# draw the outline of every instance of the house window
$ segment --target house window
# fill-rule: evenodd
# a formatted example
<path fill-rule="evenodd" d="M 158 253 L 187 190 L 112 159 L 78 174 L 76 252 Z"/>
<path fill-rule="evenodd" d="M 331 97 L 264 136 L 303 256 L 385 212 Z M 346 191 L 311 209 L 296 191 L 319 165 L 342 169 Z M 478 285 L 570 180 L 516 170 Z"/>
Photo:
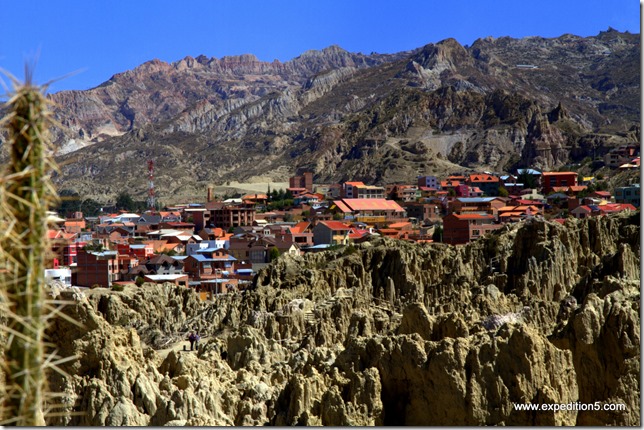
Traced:
<path fill-rule="evenodd" d="M 473 237 L 481 235 L 480 234 L 480 230 L 472 230 L 472 235 Z"/>

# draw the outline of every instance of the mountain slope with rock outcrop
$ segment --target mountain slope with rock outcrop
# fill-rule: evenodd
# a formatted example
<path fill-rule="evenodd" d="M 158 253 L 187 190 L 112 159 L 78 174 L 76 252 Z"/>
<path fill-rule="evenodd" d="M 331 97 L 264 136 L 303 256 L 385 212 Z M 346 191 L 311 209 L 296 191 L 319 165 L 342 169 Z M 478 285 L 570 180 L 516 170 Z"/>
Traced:
<path fill-rule="evenodd" d="M 336 46 L 305 53 L 289 62 L 263 62 L 251 55 L 224 58 L 188 57 L 171 64 L 155 60 L 115 76 L 102 85 L 87 91 L 65 91 L 50 96 L 56 105 L 55 118 L 64 126 L 53 131 L 63 168 L 56 178 L 58 186 L 101 201 L 112 199 L 126 184 L 132 195 L 143 196 L 148 183 L 140 168 L 151 158 L 157 167 L 156 194 L 163 200 L 202 197 L 206 187 L 231 181 L 248 182 L 280 181 L 302 170 L 311 170 L 317 183 L 354 179 L 377 184 L 414 181 L 417 175 L 473 170 L 505 171 L 521 165 L 551 170 L 590 157 L 598 160 L 614 146 L 639 143 L 640 36 L 610 29 L 590 38 L 566 34 L 556 38 L 483 38 L 466 47 L 451 38 L 407 52 L 369 55 L 350 53 Z"/>
<path fill-rule="evenodd" d="M 77 355 L 77 360 L 60 365 L 67 375 L 51 374 L 50 389 L 64 393 L 62 415 L 49 419 L 52 425 L 640 425 L 640 214 L 636 213 L 582 220 L 568 219 L 564 225 L 536 219 L 509 226 L 465 247 L 436 244 L 417 245 L 383 238 L 333 251 L 299 257 L 283 256 L 259 273 L 247 292 L 219 295 L 202 303 L 192 291 L 170 285 L 133 287 L 121 292 L 95 290 L 64 311 L 83 327 L 58 318 L 47 332 L 62 356 Z M 528 403 L 577 403 L 625 404 L 623 411 L 518 411 L 512 405 Z M 190 329 L 207 338 L 194 353 L 180 349 Z M 72 298 L 64 290 L 59 298 Z"/>

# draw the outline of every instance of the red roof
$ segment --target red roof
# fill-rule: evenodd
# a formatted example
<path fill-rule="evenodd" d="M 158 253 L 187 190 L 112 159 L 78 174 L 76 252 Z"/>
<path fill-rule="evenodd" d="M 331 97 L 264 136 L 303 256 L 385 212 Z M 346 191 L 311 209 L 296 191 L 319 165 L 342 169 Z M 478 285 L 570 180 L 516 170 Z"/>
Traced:
<path fill-rule="evenodd" d="M 605 197 L 609 198 L 611 197 L 611 193 L 608 191 L 595 191 L 591 194 L 594 194 L 601 197 Z"/>
<path fill-rule="evenodd" d="M 627 210 L 635 211 L 637 209 L 631 204 L 608 204 L 604 205 L 598 206 L 601 212 L 618 212 L 622 211 Z"/>
<path fill-rule="evenodd" d="M 493 215 L 470 214 L 451 214 L 454 216 L 458 219 L 461 220 L 485 219 L 486 219 L 490 220 L 495 218 L 494 217 Z"/>
<path fill-rule="evenodd" d="M 577 211 L 578 213 L 580 210 L 580 209 L 584 211 L 589 213 L 593 211 L 592 210 L 589 206 L 585 205 L 581 205 L 574 209 L 573 208 L 573 212 Z"/>
<path fill-rule="evenodd" d="M 446 187 L 456 187 L 462 185 L 460 182 L 456 181 L 441 181 L 441 187 L 445 188 Z"/>
<path fill-rule="evenodd" d="M 351 211 L 351 210 L 343 201 L 339 200 L 338 201 L 334 201 L 334 203 L 342 212 L 346 213 L 350 213 Z"/>
<path fill-rule="evenodd" d="M 366 185 L 362 182 L 345 182 L 346 185 L 357 186 L 364 186 Z"/>
<path fill-rule="evenodd" d="M 370 234 L 369 230 L 353 229 L 353 231 L 349 234 L 349 238 L 352 239 L 358 239 Z"/>
<path fill-rule="evenodd" d="M 62 232 L 58 230 L 53 230 L 49 229 L 47 233 L 48 239 L 54 239 L 59 238 L 62 236 Z"/>
<path fill-rule="evenodd" d="M 402 229 L 406 227 L 411 227 L 411 222 L 396 222 L 398 223 L 393 223 L 389 225 L 390 228 L 395 229 Z"/>
<path fill-rule="evenodd" d="M 290 227 L 290 231 L 293 233 L 302 233 L 309 227 L 310 223 L 306 221 L 303 221 L 298 223 L 294 226 Z"/>
<path fill-rule="evenodd" d="M 543 203 L 539 201 L 534 200 L 530 200 L 518 199 L 517 202 L 520 205 L 543 205 Z"/>
<path fill-rule="evenodd" d="M 324 225 L 327 227 L 332 230 L 337 231 L 346 231 L 351 229 L 351 227 L 339 221 L 321 221 L 318 223 Z"/>
<path fill-rule="evenodd" d="M 469 178 L 469 182 L 473 182 L 477 183 L 484 182 L 499 182 L 499 178 L 495 176 L 484 174 L 477 174 L 475 175 L 470 175 Z"/>
<path fill-rule="evenodd" d="M 404 210 L 399 204 L 392 200 L 382 199 L 343 199 L 344 204 L 349 207 L 351 211 L 361 211 L 378 210 L 387 211 L 404 212 Z"/>
<path fill-rule="evenodd" d="M 194 225 L 193 223 L 181 222 L 169 222 L 165 223 L 167 226 L 176 227 L 194 227 Z"/>

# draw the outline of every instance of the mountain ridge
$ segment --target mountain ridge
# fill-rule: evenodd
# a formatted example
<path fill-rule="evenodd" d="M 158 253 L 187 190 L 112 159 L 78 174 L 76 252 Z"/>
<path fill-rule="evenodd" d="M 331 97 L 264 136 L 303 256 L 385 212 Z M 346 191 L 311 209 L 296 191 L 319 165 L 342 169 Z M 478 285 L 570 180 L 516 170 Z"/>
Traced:
<path fill-rule="evenodd" d="M 134 69 L 116 75 L 92 90 L 56 93 L 50 97 L 59 107 L 55 117 L 66 129 L 53 132 L 63 165 L 58 186 L 105 198 L 127 185 L 134 194 L 144 194 L 146 183 L 138 168 L 150 157 L 168 174 L 157 181 L 161 194 L 202 195 L 206 186 L 255 177 L 282 179 L 304 169 L 313 169 L 317 182 L 355 178 L 377 183 L 412 180 L 418 174 L 439 174 L 447 168 L 504 170 L 520 164 L 552 169 L 587 156 L 585 142 L 593 136 L 600 156 L 616 144 L 632 142 L 639 133 L 639 36 L 610 30 L 591 37 L 564 35 L 557 38 L 480 38 L 467 47 L 450 38 L 397 54 L 353 54 L 337 46 L 308 51 L 288 62 L 261 62 L 252 54 L 220 58 L 187 57 L 170 64 L 153 59 Z M 415 145 L 415 154 L 404 149 L 404 145 Z M 558 107 L 565 115 L 552 114 Z"/>

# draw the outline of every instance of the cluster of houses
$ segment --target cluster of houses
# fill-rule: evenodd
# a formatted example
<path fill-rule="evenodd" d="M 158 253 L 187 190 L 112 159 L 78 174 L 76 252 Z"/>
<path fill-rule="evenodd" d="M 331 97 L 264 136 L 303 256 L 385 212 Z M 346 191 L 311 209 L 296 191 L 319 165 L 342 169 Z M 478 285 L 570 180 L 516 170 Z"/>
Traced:
<path fill-rule="evenodd" d="M 223 201 L 215 201 L 209 188 L 205 203 L 186 204 L 140 214 L 121 212 L 88 217 L 79 212 L 54 217 L 49 233 L 54 252 L 47 276 L 70 285 L 85 287 L 111 287 L 131 283 L 140 284 L 144 282 L 167 283 L 192 288 L 205 299 L 210 295 L 239 290 L 249 283 L 257 270 L 282 254 L 300 255 L 367 240 L 371 236 L 378 235 L 418 243 L 438 241 L 456 245 L 468 243 L 505 224 L 547 215 L 561 222 L 554 213 L 566 211 L 568 215 L 580 218 L 636 209 L 640 204 L 639 184 L 614 190 L 616 195 L 606 191 L 587 191 L 594 178 L 584 178 L 580 185 L 577 172 L 542 172 L 524 168 L 516 176 L 481 173 L 445 177 L 421 176 L 415 184 L 368 185 L 354 180 L 338 184 L 314 185 L 312 172 L 290 178 L 288 191 L 293 197 L 293 204 L 281 210 L 268 210 L 269 194 L 251 194 Z M 527 188 L 517 180 L 530 174 L 534 188 Z"/>

